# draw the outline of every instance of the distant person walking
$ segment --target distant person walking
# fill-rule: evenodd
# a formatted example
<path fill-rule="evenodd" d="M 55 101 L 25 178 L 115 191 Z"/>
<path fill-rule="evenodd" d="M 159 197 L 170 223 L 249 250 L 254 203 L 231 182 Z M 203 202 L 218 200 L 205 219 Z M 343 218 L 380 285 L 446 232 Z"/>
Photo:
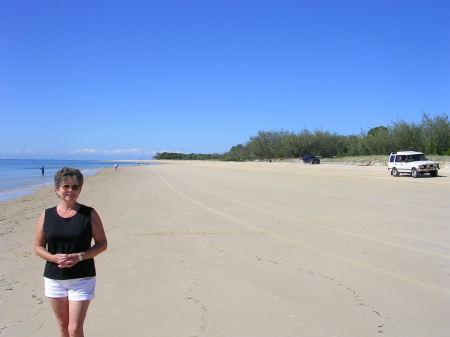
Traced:
<path fill-rule="evenodd" d="M 44 174 L 45 169 L 43 165 L 40 169 L 41 169 L 42 173 L 43 176 Z"/>
<path fill-rule="evenodd" d="M 64 167 L 55 174 L 54 181 L 54 189 L 61 202 L 56 206 L 46 209 L 39 218 L 35 235 L 34 248 L 35 253 L 46 261 L 44 272 L 45 295 L 48 299 L 56 317 L 60 331 L 60 337 L 84 337 L 83 326 L 90 302 L 95 297 L 96 273 L 94 257 L 107 249 L 107 240 L 100 216 L 93 208 L 78 203 L 77 200 L 81 192 L 84 180 L 82 173 L 78 169 Z M 91 245 L 93 239 L 95 244 Z"/>

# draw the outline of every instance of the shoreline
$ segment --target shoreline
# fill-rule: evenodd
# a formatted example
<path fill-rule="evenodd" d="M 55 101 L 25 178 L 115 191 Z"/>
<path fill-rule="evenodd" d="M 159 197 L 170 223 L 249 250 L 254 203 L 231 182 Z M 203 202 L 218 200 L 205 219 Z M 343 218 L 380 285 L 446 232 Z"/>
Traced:
<path fill-rule="evenodd" d="M 91 304 L 85 324 L 85 334 L 100 337 L 128 334 L 146 337 L 149 331 L 160 337 L 186 336 L 249 337 L 296 336 L 300 330 L 306 336 L 335 335 L 375 337 L 382 333 L 390 337 L 421 336 L 445 337 L 449 331 L 450 283 L 447 273 L 450 259 L 449 231 L 450 171 L 445 167 L 436 178 L 391 177 L 384 166 L 328 165 L 296 165 L 278 162 L 192 162 L 164 161 L 164 165 L 123 166 L 119 171 L 103 170 L 86 178 L 79 202 L 94 207 L 100 214 L 108 236 L 109 249 L 96 258 L 97 284 L 96 298 Z M 57 334 L 57 325 L 49 304 L 43 293 L 43 261 L 32 252 L 35 225 L 41 213 L 59 202 L 49 185 L 34 194 L 0 203 L 0 312 L 0 329 L 2 337 L 47 336 Z"/>
<path fill-rule="evenodd" d="M 53 175 L 45 175 L 45 182 L 37 182 L 33 184 L 26 184 L 3 190 L 0 191 L 0 203 L 7 201 L 34 194 L 38 189 L 50 186 L 53 186 Z M 84 176 L 90 176 L 95 174 L 102 170 L 107 170 L 113 168 L 106 166 L 102 167 L 84 168 L 80 169 Z M 129 163 L 138 163 L 138 161 L 133 161 L 123 161 Z M 117 161 L 93 161 L 96 162 L 119 162 Z M 156 163 L 147 162 L 143 165 L 154 164 Z M 55 160 L 55 162 L 60 162 L 59 160 Z"/>

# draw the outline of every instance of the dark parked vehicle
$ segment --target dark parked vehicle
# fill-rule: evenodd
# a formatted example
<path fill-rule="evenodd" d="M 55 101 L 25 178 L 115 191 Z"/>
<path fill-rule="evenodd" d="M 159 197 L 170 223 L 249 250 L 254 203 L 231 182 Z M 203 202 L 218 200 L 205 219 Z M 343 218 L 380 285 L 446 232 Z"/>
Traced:
<path fill-rule="evenodd" d="M 306 164 L 320 164 L 320 159 L 317 157 L 313 155 L 303 155 L 303 162 Z"/>

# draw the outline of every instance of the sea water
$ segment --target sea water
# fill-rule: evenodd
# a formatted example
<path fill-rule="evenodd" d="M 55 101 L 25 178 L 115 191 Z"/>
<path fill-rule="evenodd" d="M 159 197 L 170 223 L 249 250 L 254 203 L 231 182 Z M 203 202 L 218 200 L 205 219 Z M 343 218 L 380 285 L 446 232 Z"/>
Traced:
<path fill-rule="evenodd" d="M 2 202 L 33 193 L 35 189 L 53 185 L 53 179 L 56 172 L 63 167 L 67 166 L 79 169 L 85 177 L 96 173 L 103 168 L 109 168 L 113 169 L 115 162 L 98 161 L 88 160 L 34 160 L 0 159 L 0 202 Z M 120 162 L 118 167 L 137 165 L 137 163 L 129 162 Z M 44 166 L 44 175 L 42 175 L 41 167 Z"/>

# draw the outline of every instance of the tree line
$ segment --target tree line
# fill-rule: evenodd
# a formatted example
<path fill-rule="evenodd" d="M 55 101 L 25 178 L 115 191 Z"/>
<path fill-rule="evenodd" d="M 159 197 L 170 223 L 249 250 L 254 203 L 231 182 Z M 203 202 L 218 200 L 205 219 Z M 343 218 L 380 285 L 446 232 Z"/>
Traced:
<path fill-rule="evenodd" d="M 300 157 L 305 154 L 311 154 L 326 157 L 332 157 L 378 155 L 387 155 L 393 151 L 412 150 L 423 152 L 427 154 L 450 155 L 450 124 L 447 114 L 432 117 L 424 112 L 420 123 L 401 121 L 393 122 L 387 126 L 379 126 L 371 129 L 367 132 L 363 131 L 358 135 L 345 136 L 327 131 L 317 130 L 313 132 L 305 129 L 297 133 L 283 130 L 279 131 L 259 131 L 257 135 L 251 137 L 247 143 L 234 146 L 222 156 L 222 160 L 234 160 L 284 158 L 293 158 Z"/>
<path fill-rule="evenodd" d="M 424 112 L 420 123 L 408 122 L 403 120 L 394 122 L 387 126 L 380 126 L 373 128 L 366 132 L 362 130 L 359 135 L 344 136 L 334 132 L 319 130 L 312 131 L 305 129 L 299 132 L 292 132 L 283 130 L 275 131 L 259 131 L 257 135 L 250 137 L 247 143 L 234 146 L 227 152 L 223 154 L 213 154 L 209 155 L 201 154 L 157 153 L 155 159 L 173 159 L 196 160 L 215 159 L 236 161 L 279 158 L 277 159 L 297 158 L 307 154 L 311 154 L 326 157 L 360 156 L 375 155 L 388 155 L 391 151 L 412 150 L 423 152 L 429 155 L 450 155 L 450 124 L 447 114 L 439 115 L 432 117 Z"/>

